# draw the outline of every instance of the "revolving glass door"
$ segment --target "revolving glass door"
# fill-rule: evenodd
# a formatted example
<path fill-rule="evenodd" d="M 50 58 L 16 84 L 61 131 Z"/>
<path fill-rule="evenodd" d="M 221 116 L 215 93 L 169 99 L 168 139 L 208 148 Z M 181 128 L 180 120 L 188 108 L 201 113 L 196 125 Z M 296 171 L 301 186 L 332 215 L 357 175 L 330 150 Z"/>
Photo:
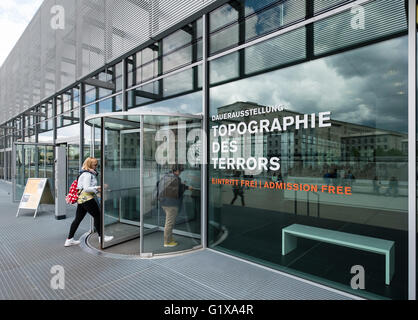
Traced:
<path fill-rule="evenodd" d="M 113 253 L 118 245 L 130 243 L 136 248 L 136 253 L 143 256 L 161 255 L 201 247 L 201 206 L 200 202 L 201 186 L 201 129 L 202 121 L 200 116 L 169 114 L 154 114 L 150 113 L 136 114 L 124 112 L 92 116 L 86 120 L 86 124 L 103 128 L 101 132 L 102 192 L 101 204 L 102 214 L 102 233 L 106 236 L 113 236 L 113 241 L 103 242 L 100 246 L 102 250 L 112 247 Z M 168 179 L 174 183 L 170 188 L 176 190 L 174 196 L 165 193 L 166 184 L 160 182 Z M 173 168 L 180 168 L 173 173 Z"/>

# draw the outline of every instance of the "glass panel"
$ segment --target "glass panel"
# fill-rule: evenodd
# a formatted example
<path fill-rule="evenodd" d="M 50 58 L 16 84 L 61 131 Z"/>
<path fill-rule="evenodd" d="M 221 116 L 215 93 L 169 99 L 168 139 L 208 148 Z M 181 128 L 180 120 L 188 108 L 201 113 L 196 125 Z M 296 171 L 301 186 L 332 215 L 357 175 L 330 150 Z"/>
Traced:
<path fill-rule="evenodd" d="M 144 138 L 147 142 L 144 146 L 144 224 L 149 230 L 144 230 L 144 251 L 148 253 L 161 254 L 191 249 L 201 244 L 200 193 L 200 177 L 201 121 L 187 119 L 179 117 L 157 116 L 144 116 Z M 178 170 L 173 170 L 173 166 L 180 166 Z M 176 245 L 172 247 L 166 247 L 165 244 Z"/>
<path fill-rule="evenodd" d="M 88 106 L 84 108 L 85 116 L 86 118 L 92 115 L 94 115 L 98 113 L 98 104 L 96 103 L 93 104 Z"/>
<path fill-rule="evenodd" d="M 31 178 L 48 178 L 51 188 L 52 193 L 54 194 L 54 146 L 32 145 L 18 144 L 15 149 L 16 155 L 15 184 L 14 197 L 14 201 L 20 201 L 22 196 L 28 179 Z"/>
<path fill-rule="evenodd" d="M 101 139 L 101 132 L 100 128 L 97 127 L 97 125 L 92 126 L 90 125 L 84 125 L 84 159 L 88 157 L 94 157 L 98 159 L 101 159 L 101 153 L 100 149 L 101 147 L 100 143 Z M 99 165 L 100 167 L 100 162 Z"/>
<path fill-rule="evenodd" d="M 72 140 L 78 140 L 80 131 L 80 124 L 74 124 L 76 125 L 72 125 L 65 127 L 57 129 L 57 140 L 67 140 L 65 141 Z"/>
<path fill-rule="evenodd" d="M 4 155 L 5 155 L 4 151 L 0 151 L 0 179 L 4 180 L 5 179 L 4 174 L 5 159 Z"/>
<path fill-rule="evenodd" d="M 9 165 L 7 169 L 8 182 L 9 181 L 13 180 L 12 179 L 12 166 L 13 165 Z M 7 162 L 10 164 L 11 164 L 12 160 L 12 151 L 8 151 L 7 153 L 6 151 L 7 157 Z"/>
<path fill-rule="evenodd" d="M 52 143 L 53 141 L 53 131 L 47 131 L 49 132 L 44 132 L 39 134 L 38 137 L 39 144 L 40 143 Z"/>
<path fill-rule="evenodd" d="M 85 103 L 87 104 L 92 102 L 96 100 L 97 99 L 97 95 L 96 88 L 92 86 L 88 85 L 86 85 L 85 88 Z"/>
<path fill-rule="evenodd" d="M 404 1 L 384 0 L 368 2 L 354 11 L 345 11 L 330 18 L 319 21 L 314 24 L 314 50 L 316 55 L 327 53 L 363 43 L 381 37 L 388 37 L 407 30 L 406 15 Z"/>
<path fill-rule="evenodd" d="M 46 167 L 47 159 L 46 146 L 39 146 L 38 150 L 39 166 L 39 178 L 46 178 Z"/>
<path fill-rule="evenodd" d="M 217 9 L 210 13 L 210 32 L 212 32 L 221 28 L 226 25 L 230 24 L 238 20 L 238 13 L 234 7 L 229 4 L 225 4 L 225 5 Z"/>
<path fill-rule="evenodd" d="M 107 236 L 115 236 L 111 242 L 102 244 L 104 248 L 132 239 L 139 237 L 140 233 L 139 223 L 140 221 L 139 199 L 140 183 L 140 157 L 139 152 L 140 146 L 139 141 L 140 137 L 139 122 L 109 118 L 105 118 L 105 122 L 104 161 L 104 178 L 103 176 L 104 188 L 103 198 L 104 204 L 104 234 Z"/>
<path fill-rule="evenodd" d="M 209 173 L 209 241 L 213 247 L 358 295 L 399 299 L 407 299 L 408 233 L 408 117 L 408 37 L 402 36 L 341 53 L 211 88 L 210 95 L 210 132 L 211 161 Z M 346 238 L 347 246 L 299 237 L 293 251 L 282 253 L 282 231 L 293 224 L 318 228 L 326 235 L 329 230 L 341 232 Z M 378 239 L 395 247 L 393 277 L 387 282 L 386 273 L 390 268 L 383 255 L 349 247 L 364 238 L 358 236 L 366 236 L 368 244 Z M 353 290 L 351 268 L 357 265 L 364 267 L 366 282 L 365 290 Z M 399 6 L 399 1 L 374 1 L 381 9 L 388 10 L 383 4 L 392 4 L 396 10 Z M 228 126 L 241 128 L 230 135 L 224 134 Z M 329 126 L 321 126 L 320 113 L 328 119 Z M 258 171 L 254 161 L 262 161 Z M 339 41 L 345 37 L 328 36 Z M 275 160 L 281 165 L 278 171 Z M 393 17 L 387 14 L 380 17 Z"/>
<path fill-rule="evenodd" d="M 73 144 L 69 144 L 67 148 L 68 152 L 67 159 L 68 157 L 68 185 L 67 187 L 69 188 L 71 184 L 78 176 L 80 168 L 79 164 L 80 150 L 79 145 Z"/>
<path fill-rule="evenodd" d="M 140 82 L 144 82 L 148 80 L 149 80 L 158 76 L 158 61 L 156 60 L 145 64 L 141 67 L 137 69 L 137 77 L 143 80 Z"/>
<path fill-rule="evenodd" d="M 33 146 L 24 145 L 23 156 L 24 154 L 23 160 L 24 158 L 24 185 L 26 185 L 27 181 L 27 179 L 33 177 L 32 172 L 32 162 L 31 164 L 32 152 Z"/>
<path fill-rule="evenodd" d="M 193 93 L 187 95 L 158 102 L 140 107 L 135 108 L 131 110 L 133 112 L 142 110 L 142 111 L 165 112 L 195 114 L 201 114 L 203 111 L 202 92 L 201 91 Z"/>
<path fill-rule="evenodd" d="M 306 17 L 306 8 L 305 1 L 295 0 L 281 1 L 273 0 L 265 1 L 241 0 L 231 2 L 210 13 L 210 55 L 211 55 L 251 40 L 255 38 L 277 30 L 287 25 L 300 21 Z"/>
<path fill-rule="evenodd" d="M 99 113 L 108 113 L 112 112 L 112 99 L 106 99 L 108 100 L 101 101 L 99 104 Z"/>
<path fill-rule="evenodd" d="M 189 69 L 177 74 L 167 77 L 163 79 L 163 89 L 164 87 L 163 94 L 164 98 L 183 93 L 193 90 L 197 84 L 193 82 L 195 72 L 197 72 L 197 67 Z"/>
<path fill-rule="evenodd" d="M 238 23 L 228 27 L 224 29 L 217 31 L 210 36 L 210 53 L 211 55 L 220 51 L 225 50 L 229 48 L 237 45 L 239 41 L 239 27 Z"/>
<path fill-rule="evenodd" d="M 276 3 L 272 4 L 260 11 L 257 7 L 257 12 L 246 18 L 245 25 L 246 34 L 245 36 L 247 41 L 257 37 L 276 30 L 280 28 L 305 18 L 306 12 L 305 1 L 295 0 L 288 0 L 288 1 Z M 252 8 L 248 7 L 246 2 L 246 14 L 252 12 Z M 266 1 L 256 1 L 259 6 L 260 5 L 264 5 Z M 255 1 L 251 1 L 253 5 Z"/>
<path fill-rule="evenodd" d="M 210 79 L 210 83 L 211 85 L 236 78 L 239 76 L 239 52 L 234 52 L 218 59 L 211 61 L 209 65 Z"/>
<path fill-rule="evenodd" d="M 179 49 L 176 51 L 172 53 L 168 54 L 163 57 L 163 72 L 166 73 L 172 70 L 186 65 L 191 63 L 192 61 L 192 51 L 193 47 L 194 46 L 190 45 L 189 46 Z"/>
<path fill-rule="evenodd" d="M 192 37 L 191 33 L 187 32 L 184 30 L 179 30 L 174 33 L 170 35 L 163 39 L 163 53 L 164 55 L 177 49 L 191 42 L 192 41 Z M 191 26 L 190 29 L 192 30 Z"/>
<path fill-rule="evenodd" d="M 140 87 L 130 91 L 128 91 L 128 109 L 138 110 L 137 107 L 145 106 L 157 101 L 156 105 L 167 105 L 167 109 L 158 111 L 169 112 L 178 112 L 185 113 L 185 105 L 182 103 L 174 103 L 178 100 L 160 101 L 164 99 L 194 91 L 201 90 L 199 86 L 200 82 L 199 82 L 201 74 L 198 67 L 194 67 L 163 79 Z M 177 101 L 185 101 L 189 95 L 184 95 Z M 199 113 L 201 112 L 202 108 L 200 108 Z M 202 104 L 198 102 L 200 106 Z"/>
<path fill-rule="evenodd" d="M 54 146 L 46 146 L 46 165 L 45 163 L 46 171 L 46 179 L 47 177 L 51 188 L 51 191 L 54 196 L 55 192 L 55 182 L 54 169 L 55 151 Z"/>
<path fill-rule="evenodd" d="M 26 182 L 25 179 L 25 173 L 24 169 L 25 165 L 24 156 L 23 146 L 21 145 L 16 145 L 16 162 L 15 183 L 15 197 L 14 201 L 20 201 L 23 195 L 24 190 Z"/>
<path fill-rule="evenodd" d="M 349 0 L 314 0 L 314 12 L 317 13 L 331 8 L 335 6 L 343 4 L 346 2 L 351 1 Z"/>
<path fill-rule="evenodd" d="M 300 28 L 269 40 L 244 49 L 245 53 L 245 74 L 250 74 L 286 65 L 306 58 L 306 28 Z M 214 74 L 223 74 L 219 71 L 222 64 L 219 65 L 215 64 L 212 66 L 214 69 Z"/>

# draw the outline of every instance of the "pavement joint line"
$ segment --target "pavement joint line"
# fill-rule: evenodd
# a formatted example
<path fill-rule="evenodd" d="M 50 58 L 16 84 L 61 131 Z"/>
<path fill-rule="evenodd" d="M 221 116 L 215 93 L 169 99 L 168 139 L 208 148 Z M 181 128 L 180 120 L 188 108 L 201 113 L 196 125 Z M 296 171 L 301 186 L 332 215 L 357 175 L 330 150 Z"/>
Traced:
<path fill-rule="evenodd" d="M 323 285 L 310 280 L 307 280 L 303 278 L 281 271 L 256 263 L 252 261 L 243 259 L 239 257 L 229 255 L 223 252 L 208 248 L 208 250 L 214 253 L 218 254 L 246 263 L 255 267 L 263 269 L 283 276 L 309 285 L 313 287 L 319 288 L 330 292 L 339 295 L 355 300 L 366 300 L 366 299 L 340 290 L 329 287 Z"/>
<path fill-rule="evenodd" d="M 19 266 L 17 267 L 22 267 L 20 263 L 19 262 L 15 257 L 15 254 L 9 250 L 11 249 L 8 248 L 8 244 L 6 243 L 7 244 L 3 244 L 3 248 L 4 247 L 7 252 L 8 250 L 9 255 L 13 258 L 14 262 Z"/>
<path fill-rule="evenodd" d="M 237 300 L 225 293 L 223 293 L 207 285 L 186 275 L 171 268 L 165 265 L 161 265 L 162 267 L 167 269 L 188 279 L 199 284 L 200 285 L 205 287 L 227 298 L 233 300 Z"/>
<path fill-rule="evenodd" d="M 23 267 L 20 267 L 16 268 L 12 269 L 14 270 L 9 270 L 7 274 L 7 272 L 4 272 L 3 275 L 7 275 L 9 273 L 14 273 L 15 275 L 17 270 L 18 271 L 22 272 L 25 277 L 30 283 L 31 288 L 37 292 L 42 296 L 42 299 L 45 299 L 38 287 L 37 287 L 33 281 L 33 279 L 24 271 Z M 13 282 L 9 280 L 11 279 L 8 276 L 9 281 L 5 283 L 7 284 L 6 285 L 9 289 L 9 290 L 15 294 L 19 291 L 13 286 Z M 12 298 L 11 300 L 15 300 L 17 299 L 17 295 L 15 298 L 15 299 Z"/>
<path fill-rule="evenodd" d="M 129 278 L 144 272 L 156 266 L 154 265 L 152 265 L 140 271 L 134 273 L 115 280 L 111 281 L 107 283 L 94 288 L 92 288 L 83 292 L 77 294 L 69 297 L 68 300 L 70 300 L 74 299 L 79 296 L 80 296 L 99 290 L 99 289 L 107 287 L 123 280 L 125 280 Z"/>

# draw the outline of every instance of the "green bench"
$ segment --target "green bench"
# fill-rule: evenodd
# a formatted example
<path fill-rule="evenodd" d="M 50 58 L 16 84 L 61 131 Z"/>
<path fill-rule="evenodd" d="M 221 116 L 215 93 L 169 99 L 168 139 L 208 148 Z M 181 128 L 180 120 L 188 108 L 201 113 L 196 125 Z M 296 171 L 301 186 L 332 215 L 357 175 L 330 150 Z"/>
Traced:
<path fill-rule="evenodd" d="M 297 247 L 297 237 L 315 240 L 342 246 L 366 251 L 385 255 L 385 268 L 386 272 L 385 279 L 385 283 L 389 285 L 394 273 L 395 249 L 393 241 L 386 240 L 375 238 L 326 229 L 296 224 L 294 224 L 282 229 L 282 255 L 286 255 L 292 251 Z"/>

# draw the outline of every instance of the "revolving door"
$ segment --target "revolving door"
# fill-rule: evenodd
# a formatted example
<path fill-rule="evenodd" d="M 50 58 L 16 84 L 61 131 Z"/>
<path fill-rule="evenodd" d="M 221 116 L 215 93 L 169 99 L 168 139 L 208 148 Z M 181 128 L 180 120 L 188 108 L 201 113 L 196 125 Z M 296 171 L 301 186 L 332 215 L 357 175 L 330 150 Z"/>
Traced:
<path fill-rule="evenodd" d="M 202 120 L 200 116 L 174 114 L 136 113 L 120 112 L 122 113 L 100 114 L 86 119 L 86 124 L 100 131 L 101 166 L 100 175 L 102 193 L 99 199 L 102 215 L 101 223 L 102 235 L 113 236 L 113 241 L 100 243 L 100 250 L 111 248 L 114 252 L 123 253 L 116 249 L 129 247 L 129 254 L 137 254 L 143 256 L 151 256 L 189 250 L 201 247 L 201 206 L 200 202 L 201 188 L 201 148 Z M 174 187 L 179 189 L 177 199 L 168 203 L 162 195 L 166 186 L 161 181 L 176 176 Z M 175 246 L 165 246 L 164 234 L 167 238 L 170 233 Z M 181 169 L 173 174 L 173 168 Z M 170 226 L 175 217 L 172 232 Z"/>

